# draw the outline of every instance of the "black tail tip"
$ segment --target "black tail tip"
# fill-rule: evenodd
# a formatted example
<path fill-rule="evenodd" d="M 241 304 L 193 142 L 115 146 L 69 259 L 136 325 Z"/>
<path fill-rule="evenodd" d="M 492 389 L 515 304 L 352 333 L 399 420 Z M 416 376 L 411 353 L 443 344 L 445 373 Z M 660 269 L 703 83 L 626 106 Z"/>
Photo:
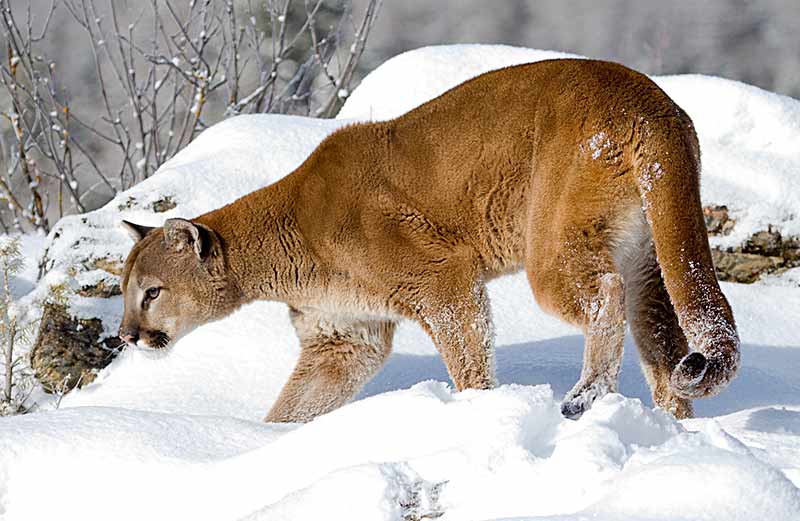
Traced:
<path fill-rule="evenodd" d="M 673 389 L 681 398 L 698 398 L 707 395 L 706 385 L 702 385 L 706 376 L 708 367 L 708 360 L 702 353 L 696 352 L 692 352 L 684 357 L 673 370 L 670 382 Z"/>
<path fill-rule="evenodd" d="M 733 349 L 714 357 L 709 357 L 699 352 L 693 352 L 685 356 L 676 366 L 671 374 L 670 385 L 674 393 L 681 398 L 690 399 L 701 398 L 718 394 L 733 378 L 737 372 L 740 360 L 738 349 Z"/>

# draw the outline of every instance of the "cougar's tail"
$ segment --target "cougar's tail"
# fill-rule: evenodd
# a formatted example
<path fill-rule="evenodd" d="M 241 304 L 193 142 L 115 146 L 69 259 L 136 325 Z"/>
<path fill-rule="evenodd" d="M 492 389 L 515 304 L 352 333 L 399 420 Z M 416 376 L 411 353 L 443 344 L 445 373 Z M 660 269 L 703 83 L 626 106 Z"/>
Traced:
<path fill-rule="evenodd" d="M 697 398 L 717 394 L 735 376 L 740 362 L 739 339 L 731 309 L 717 282 L 711 256 L 701 207 L 699 178 L 700 170 L 699 145 L 691 120 L 682 112 L 679 117 L 658 118 L 651 121 L 643 119 L 634 134 L 634 170 L 643 206 L 652 234 L 663 278 L 681 327 L 692 350 L 673 370 L 670 381 L 675 393 L 685 398 Z"/>

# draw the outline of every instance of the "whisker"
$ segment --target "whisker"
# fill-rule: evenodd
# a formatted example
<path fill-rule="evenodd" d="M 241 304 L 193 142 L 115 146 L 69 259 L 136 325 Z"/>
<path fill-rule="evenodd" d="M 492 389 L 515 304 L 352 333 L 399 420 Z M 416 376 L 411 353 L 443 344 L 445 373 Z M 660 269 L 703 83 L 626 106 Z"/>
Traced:
<path fill-rule="evenodd" d="M 153 340 L 152 342 L 154 347 L 159 348 L 164 348 L 168 346 L 170 342 L 170 339 L 169 335 L 162 331 L 156 331 L 152 333 Z"/>

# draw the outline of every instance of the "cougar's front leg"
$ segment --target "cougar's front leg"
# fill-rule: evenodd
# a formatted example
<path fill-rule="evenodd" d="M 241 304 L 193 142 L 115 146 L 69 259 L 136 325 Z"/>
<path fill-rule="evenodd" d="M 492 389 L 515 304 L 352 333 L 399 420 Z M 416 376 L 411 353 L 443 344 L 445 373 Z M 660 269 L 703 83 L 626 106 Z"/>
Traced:
<path fill-rule="evenodd" d="M 317 313 L 292 310 L 292 321 L 300 339 L 301 353 L 295 368 L 265 420 L 269 422 L 305 422 L 341 406 L 350 400 L 378 370 L 389 355 L 395 326 L 394 321 L 370 320 L 358 321 L 346 320 Z"/>
<path fill-rule="evenodd" d="M 469 273 L 462 277 L 456 269 L 450 276 L 426 282 L 427 297 L 416 305 L 416 315 L 418 320 L 432 339 L 443 359 L 453 382 L 458 390 L 469 388 L 486 389 L 491 388 L 496 384 L 494 360 L 493 330 L 486 287 L 479 277 L 474 277 Z"/>

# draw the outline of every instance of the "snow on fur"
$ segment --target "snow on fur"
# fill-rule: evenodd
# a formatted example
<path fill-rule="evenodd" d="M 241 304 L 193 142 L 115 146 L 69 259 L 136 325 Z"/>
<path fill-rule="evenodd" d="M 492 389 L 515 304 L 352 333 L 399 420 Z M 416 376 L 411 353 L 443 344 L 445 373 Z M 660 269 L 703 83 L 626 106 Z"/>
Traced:
<path fill-rule="evenodd" d="M 88 519 L 357 519 L 384 520 L 438 518 L 445 521 L 514 518 L 695 520 L 700 519 L 796 519 L 800 506 L 800 344 L 795 334 L 800 298 L 791 274 L 751 286 L 722 284 L 735 312 L 743 345 L 741 374 L 721 396 L 696 402 L 698 414 L 717 417 L 679 422 L 642 404 L 651 403 L 632 342 L 627 341 L 619 390 L 628 398 L 609 394 L 576 422 L 560 417 L 558 401 L 580 377 L 583 341 L 578 331 L 544 314 L 535 304 L 523 275 L 500 278 L 488 284 L 496 336 L 498 379 L 503 386 L 493 391 L 453 393 L 444 367 L 428 337 L 415 325 L 403 322 L 396 333 L 394 354 L 355 402 L 305 425 L 267 425 L 260 422 L 282 386 L 297 357 L 298 344 L 283 304 L 261 302 L 248 305 L 224 320 L 200 328 L 177 343 L 166 357 L 127 349 L 92 384 L 65 397 L 58 410 L 0 420 L 0 520 L 76 518 Z M 395 57 L 369 75 L 348 99 L 336 121 L 269 115 L 235 117 L 212 127 L 151 177 L 93 213 L 62 219 L 48 240 L 48 279 L 32 292 L 31 274 L 18 280 L 18 293 L 41 294 L 47 284 L 67 279 L 76 287 L 109 275 L 90 266 L 70 276 L 66 270 L 88 256 L 123 259 L 133 243 L 117 225 L 122 218 L 155 226 L 170 217 L 190 217 L 224 205 L 291 172 L 328 133 L 351 121 L 392 118 L 489 69 L 568 55 L 503 46 L 459 45 L 420 49 Z M 655 79 L 692 116 L 703 148 L 703 198 L 706 203 L 727 204 L 737 222 L 732 235 L 713 240 L 733 244 L 770 223 L 793 235 L 799 230 L 800 102 L 738 83 L 706 76 L 674 76 Z M 70 304 L 74 313 L 102 317 L 110 335 L 119 322 L 121 300 L 76 298 Z M 158 214 L 152 206 L 168 198 L 176 207 Z"/>

